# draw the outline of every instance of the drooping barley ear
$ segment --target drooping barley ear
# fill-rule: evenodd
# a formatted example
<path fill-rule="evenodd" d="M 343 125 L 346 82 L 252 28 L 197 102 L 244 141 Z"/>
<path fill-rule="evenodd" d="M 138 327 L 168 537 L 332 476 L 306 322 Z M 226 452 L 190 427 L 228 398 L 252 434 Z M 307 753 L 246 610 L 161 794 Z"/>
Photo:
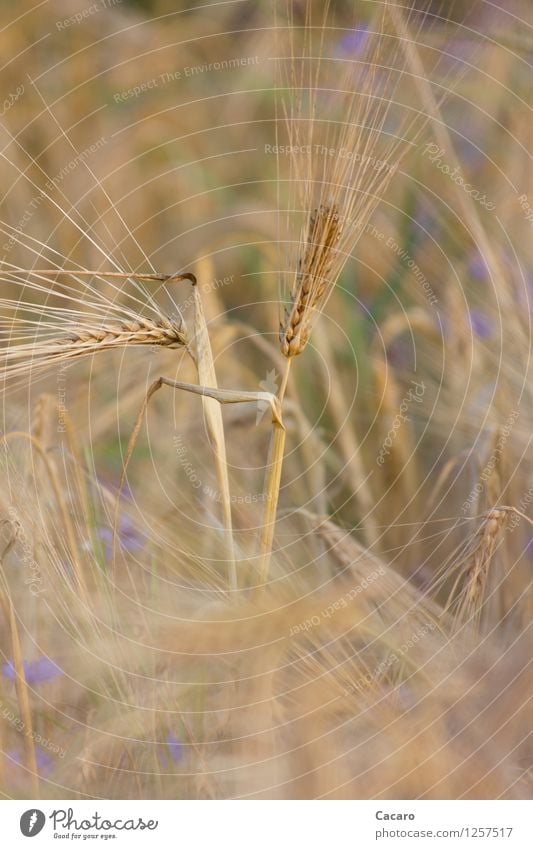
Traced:
<path fill-rule="evenodd" d="M 59 269 L 41 269 L 29 271 L 9 268 L 1 269 L 12 288 L 20 296 L 1 299 L 0 331 L 5 331 L 5 344 L 0 350 L 0 379 L 26 378 L 47 368 L 104 351 L 133 346 L 157 346 L 169 348 L 188 348 L 189 339 L 185 323 L 177 305 L 175 314 L 172 318 L 164 314 L 148 290 L 136 283 L 131 292 L 116 286 L 114 279 L 138 278 L 165 283 L 181 280 L 197 282 L 193 274 L 155 274 L 139 275 L 115 272 L 66 271 Z M 81 280 L 61 282 L 64 276 Z M 29 294 L 38 293 L 34 300 L 27 300 Z M 84 282 L 84 277 L 94 277 L 96 281 Z M 109 293 L 101 291 L 101 284 L 108 287 Z M 48 281 L 54 274 L 59 280 Z"/>
<path fill-rule="evenodd" d="M 280 325 L 280 335 L 281 351 L 285 357 L 294 357 L 302 352 L 309 338 L 313 324 L 327 298 L 332 285 L 331 274 L 337 248 L 342 232 L 342 226 L 336 204 L 321 204 L 310 212 L 306 239 L 303 245 L 292 290 L 290 294 L 291 305 L 285 308 L 284 320 Z"/>
<path fill-rule="evenodd" d="M 3 361 L 0 367 L 0 377 L 6 380 L 31 374 L 53 366 L 62 364 L 106 351 L 133 346 L 157 346 L 171 348 L 187 347 L 188 339 L 183 321 L 163 318 L 154 320 L 143 317 L 117 323 L 107 323 L 97 324 L 86 318 L 80 329 L 74 329 L 65 336 L 13 346 L 1 352 Z"/>
<path fill-rule="evenodd" d="M 107 325 L 101 328 L 95 327 L 72 332 L 63 340 L 58 340 L 63 347 L 67 347 L 75 353 L 82 352 L 84 346 L 98 350 L 107 347 L 113 348 L 128 345 L 153 345 L 172 348 L 178 348 L 187 344 L 187 338 L 182 320 L 162 319 L 158 321 L 142 318 L 128 322 L 124 322 L 114 325 Z"/>

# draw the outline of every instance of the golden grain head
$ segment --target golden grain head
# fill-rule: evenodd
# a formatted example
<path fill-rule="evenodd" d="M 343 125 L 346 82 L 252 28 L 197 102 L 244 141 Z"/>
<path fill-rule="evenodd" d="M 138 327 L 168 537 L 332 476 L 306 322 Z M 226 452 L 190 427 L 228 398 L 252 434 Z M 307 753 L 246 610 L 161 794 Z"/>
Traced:
<path fill-rule="evenodd" d="M 121 273 L 105 273 L 99 276 L 96 272 L 65 272 L 74 279 L 48 281 L 48 270 L 29 271 L 17 270 L 5 272 L 15 297 L 3 299 L 0 329 L 4 331 L 5 342 L 0 351 L 0 378 L 10 381 L 14 378 L 28 378 L 56 365 L 105 351 L 134 346 L 152 346 L 168 348 L 188 348 L 187 329 L 177 303 L 172 318 L 166 315 L 148 290 L 138 282 L 132 280 L 131 288 L 124 289 L 116 285 L 113 278 L 129 276 Z M 179 279 L 195 280 L 192 275 L 154 275 L 153 278 L 164 282 Z M 94 275 L 94 282 L 87 283 L 83 277 Z M 62 275 L 61 270 L 51 270 L 51 274 Z"/>
<path fill-rule="evenodd" d="M 284 321 L 280 325 L 280 336 L 281 350 L 284 356 L 291 357 L 301 353 L 309 338 L 313 323 L 335 282 L 330 276 L 342 230 L 342 226 L 336 205 L 321 204 L 310 213 L 306 238 L 303 244 L 293 287 L 290 297 L 291 305 L 285 309 Z"/>
<path fill-rule="evenodd" d="M 507 522 L 508 514 L 505 510 L 491 509 L 478 534 L 478 544 L 473 555 L 466 579 L 465 598 L 466 606 L 477 612 L 483 600 L 489 572 L 499 537 Z"/>
<path fill-rule="evenodd" d="M 153 321 L 141 318 L 132 321 L 73 331 L 64 340 L 59 340 L 59 344 L 75 351 L 82 352 L 84 347 L 94 348 L 101 347 L 117 347 L 127 345 L 154 345 L 163 347 L 176 348 L 187 345 L 187 338 L 183 322 L 163 318 L 157 321 Z"/>
<path fill-rule="evenodd" d="M 365 34 L 357 61 L 315 61 L 316 54 L 325 54 L 323 40 L 328 18 L 327 6 L 322 10 L 323 22 L 307 31 L 294 24 L 292 9 L 288 10 L 289 27 L 282 29 L 279 68 L 287 145 L 291 155 L 282 161 L 288 161 L 286 211 L 280 228 L 290 236 L 284 240 L 282 263 L 286 268 L 289 307 L 283 309 L 280 333 L 281 351 L 287 357 L 296 356 L 304 349 L 315 320 L 323 309 L 347 260 L 351 254 L 409 147 L 409 138 L 416 134 L 417 128 L 406 114 L 395 102 L 395 94 L 405 69 L 403 51 L 392 31 L 392 22 L 382 9 L 377 13 L 369 32 Z M 314 16 L 313 4 L 305 3 L 306 20 L 309 25 Z M 319 41 L 313 44 L 313 32 Z"/>

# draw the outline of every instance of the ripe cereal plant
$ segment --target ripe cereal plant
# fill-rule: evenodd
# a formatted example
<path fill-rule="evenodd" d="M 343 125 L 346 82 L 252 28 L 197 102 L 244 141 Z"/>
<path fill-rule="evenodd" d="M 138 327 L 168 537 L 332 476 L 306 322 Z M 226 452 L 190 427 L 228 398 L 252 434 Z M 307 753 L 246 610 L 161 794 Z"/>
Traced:
<path fill-rule="evenodd" d="M 283 429 L 277 401 L 269 392 L 242 392 L 218 389 L 206 323 L 194 275 L 190 273 L 169 275 L 140 275 L 123 272 L 74 271 L 43 269 L 28 272 L 18 269 L 5 272 L 7 280 L 46 296 L 44 316 L 36 320 L 19 315 L 35 313 L 41 305 L 35 302 L 4 299 L 3 306 L 9 317 L 1 318 L 1 324 L 10 330 L 9 345 L 3 354 L 0 374 L 6 386 L 20 379 L 31 379 L 42 370 L 113 349 L 142 345 L 169 348 L 182 348 L 188 352 L 197 366 L 199 381 L 206 381 L 206 386 L 189 384 L 162 377 L 155 380 L 149 388 L 134 427 L 126 452 L 119 490 L 120 497 L 128 466 L 148 403 L 153 394 L 164 385 L 201 395 L 214 444 L 215 462 L 222 493 L 223 515 L 226 538 L 229 589 L 236 590 L 238 584 L 233 547 L 229 482 L 227 473 L 223 427 L 218 405 L 213 409 L 209 404 L 214 401 L 223 404 L 264 402 L 271 406 L 274 426 Z M 183 319 L 176 306 L 177 318 L 170 318 L 163 314 L 150 294 L 145 292 L 149 314 L 143 315 L 145 307 L 137 296 L 130 296 L 125 305 L 102 295 L 94 283 L 84 283 L 82 297 L 70 283 L 49 284 L 36 282 L 41 277 L 63 276 L 99 278 L 103 280 L 127 279 L 169 282 L 186 280 L 192 283 L 194 296 L 194 335 L 190 339 Z M 48 298 L 56 298 L 79 306 L 52 306 L 47 303 Z M 92 313 L 79 309 L 81 305 L 91 307 Z M 115 297 L 120 293 L 112 282 L 111 287 Z M 117 500 L 115 532 L 118 520 L 119 504 Z M 45 338 L 44 326 L 51 338 Z M 30 336 L 31 342 L 23 341 Z M 62 329 L 65 335 L 58 336 Z"/>
<path fill-rule="evenodd" d="M 280 325 L 280 347 L 286 363 L 276 403 L 269 399 L 274 413 L 272 436 L 265 472 L 265 507 L 258 547 L 259 584 L 267 583 L 275 527 L 285 444 L 285 428 L 280 414 L 292 359 L 303 352 L 316 320 L 325 307 L 342 270 L 402 160 L 426 123 L 417 115 L 393 119 L 394 96 L 404 72 L 403 46 L 395 43 L 391 25 L 399 16 L 391 17 L 388 2 L 372 21 L 375 27 L 357 63 L 350 63 L 339 88 L 332 88 L 327 76 L 322 80 L 322 65 L 312 54 L 318 34 L 319 57 L 329 20 L 329 3 L 325 5 L 317 26 L 313 18 L 312 5 L 307 3 L 303 25 L 296 25 L 291 4 L 287 8 L 287 18 L 288 60 L 279 62 L 281 77 L 290 96 L 283 105 L 290 152 L 297 151 L 291 158 L 289 217 L 294 196 L 299 195 L 304 221 L 299 235 L 296 265 Z M 65 339 L 23 343 L 29 324 L 16 315 L 6 321 L 21 333 L 11 337 L 10 342 L 22 342 L 6 351 L 3 379 L 25 376 L 32 371 L 111 348 L 153 344 L 165 347 L 185 347 L 197 362 L 200 385 L 207 381 L 216 391 L 216 379 L 205 321 L 194 275 L 151 275 L 137 277 L 155 281 L 190 280 L 195 288 L 195 341 L 189 345 L 181 316 L 173 322 L 160 314 L 151 297 L 147 305 L 155 314 L 155 319 L 104 301 L 91 284 L 87 284 L 83 299 L 103 311 L 104 324 L 93 324 L 78 310 L 58 307 L 46 310 L 47 323 L 39 320 L 39 328 L 57 329 L 49 321 L 79 322 L 80 328 L 67 333 Z M 237 589 L 229 490 L 222 423 L 219 410 L 215 413 L 211 400 L 227 403 L 229 398 L 188 388 L 204 396 L 204 409 L 212 436 L 219 481 L 223 495 L 223 513 L 226 532 L 230 588 Z M 128 446 L 121 488 L 147 402 L 162 385 L 186 388 L 162 377 L 151 384 Z M 32 278 L 54 276 L 54 269 L 32 271 Z M 103 277 L 131 279 L 125 272 L 108 272 Z M 7 299 L 4 306 L 16 313 L 21 303 Z M 28 286 L 46 294 L 46 286 L 33 281 Z M 332 98 L 324 110 L 319 100 L 325 93 Z M 108 322 L 109 312 L 116 312 L 117 323 Z M 298 42 L 303 31 L 303 55 L 299 54 Z M 137 282 L 139 294 L 148 298 L 148 292 Z M 251 400 L 249 394 L 238 400 L 234 395 L 231 403 Z M 16 279 L 21 270 L 6 273 Z M 136 303 L 144 310 L 142 302 L 135 296 Z M 83 270 L 81 277 L 94 273 Z M 394 129 L 384 127 L 392 121 Z M 383 79 L 378 73 L 386 68 Z M 26 304 L 27 311 L 36 305 Z"/>
<path fill-rule="evenodd" d="M 331 25 L 329 1 L 317 15 L 313 3 L 305 3 L 302 23 L 297 24 L 292 3 L 287 6 L 287 25 L 280 27 L 287 43 L 278 64 L 284 98 L 282 104 L 290 162 L 289 175 L 279 177 L 288 187 L 287 207 L 279 228 L 290 235 L 281 241 L 287 260 L 280 287 L 281 311 L 279 338 L 281 351 L 286 361 L 278 397 L 283 402 L 292 361 L 304 351 L 315 323 L 327 304 L 342 271 L 404 158 L 415 145 L 426 124 L 425 115 L 412 110 L 399 110 L 395 98 L 406 69 L 403 43 L 397 37 L 394 27 L 405 14 L 393 4 L 385 3 L 372 19 L 368 32 L 360 31 L 362 43 L 356 61 L 348 63 L 339 80 L 336 65 L 324 68 L 322 60 L 324 34 Z M 274 426 L 264 489 L 268 496 L 260 539 L 259 577 L 262 583 L 267 581 L 273 540 L 285 445 L 285 430 Z"/>

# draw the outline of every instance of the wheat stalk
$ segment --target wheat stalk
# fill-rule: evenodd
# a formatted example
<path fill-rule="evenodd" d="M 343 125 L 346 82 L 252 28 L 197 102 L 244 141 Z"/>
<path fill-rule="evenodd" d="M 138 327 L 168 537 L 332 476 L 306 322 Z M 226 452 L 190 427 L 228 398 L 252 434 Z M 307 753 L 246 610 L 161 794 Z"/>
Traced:
<path fill-rule="evenodd" d="M 298 237 L 290 242 L 292 254 L 288 259 L 289 296 L 279 298 L 282 315 L 279 332 L 280 348 L 287 361 L 278 398 L 283 401 L 292 360 L 305 349 L 315 323 L 328 301 L 344 267 L 410 145 L 407 139 L 416 121 L 403 115 L 395 132 L 385 127 L 391 116 L 396 88 L 403 73 L 403 65 L 394 68 L 395 58 L 403 53 L 396 40 L 391 46 L 387 2 L 380 19 L 376 16 L 376 39 L 368 43 L 358 61 L 350 63 L 339 84 L 337 67 L 330 81 L 321 74 L 321 60 L 328 23 L 329 3 L 324 5 L 319 26 L 313 24 L 313 5 L 309 1 L 305 7 L 305 23 L 303 27 L 303 46 L 297 43 L 293 4 L 288 4 L 288 60 L 279 62 L 281 79 L 290 96 L 283 104 L 289 147 L 295 153 L 290 157 L 289 199 L 284 230 L 290 234 L 296 209 L 304 214 Z M 262 584 L 267 580 L 275 526 L 285 444 L 285 432 L 274 423 L 264 487 L 266 498 L 262 529 L 259 540 L 259 571 Z M 318 120 L 317 101 L 322 92 L 327 95 L 326 115 Z M 318 45 L 313 45 L 314 29 L 318 31 Z"/>
<path fill-rule="evenodd" d="M 39 783 L 39 775 L 37 766 L 35 740 L 33 732 L 33 721 L 25 672 L 21 645 L 14 605 L 8 590 L 5 578 L 2 570 L 2 581 L 7 589 L 0 589 L 0 607 L 2 608 L 10 639 L 15 677 L 15 689 L 20 712 L 20 718 L 23 724 L 24 736 L 25 767 L 28 771 L 33 797 L 36 799 L 40 798 Z"/>
<path fill-rule="evenodd" d="M 166 316 L 147 290 L 139 289 L 142 299 L 119 288 L 113 283 L 113 279 L 135 278 L 166 282 L 173 280 L 196 280 L 192 274 L 168 275 L 157 274 L 137 275 L 129 273 L 44 269 L 28 271 L 12 268 L 3 271 L 11 285 L 20 288 L 20 298 L 2 298 L 3 314 L 0 318 L 0 339 L 4 336 L 5 344 L 0 349 L 0 378 L 8 381 L 105 351 L 134 346 L 155 346 L 169 348 L 188 348 L 188 337 L 185 323 L 177 306 L 174 317 Z M 48 277 L 65 274 L 72 278 L 93 277 L 97 282 L 70 282 L 48 281 Z M 109 293 L 103 292 L 96 286 L 99 277 L 108 285 Z M 39 299 L 31 300 L 27 299 L 27 291 L 37 293 Z"/>
<path fill-rule="evenodd" d="M 211 440 L 216 473 L 221 497 L 221 504 L 228 564 L 229 585 L 234 591 L 238 586 L 238 578 L 236 569 L 231 500 L 224 428 L 220 405 L 216 400 L 204 397 L 202 402 L 206 423 Z M 200 294 L 197 286 L 193 284 L 194 318 L 194 353 L 199 383 L 218 389 L 217 378 L 207 323 Z"/>

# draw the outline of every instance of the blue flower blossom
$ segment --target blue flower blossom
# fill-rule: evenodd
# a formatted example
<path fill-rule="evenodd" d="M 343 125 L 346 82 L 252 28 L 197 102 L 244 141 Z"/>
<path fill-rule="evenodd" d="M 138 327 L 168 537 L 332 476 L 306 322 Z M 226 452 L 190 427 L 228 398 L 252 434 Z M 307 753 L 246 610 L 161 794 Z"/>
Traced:
<path fill-rule="evenodd" d="M 162 769 L 167 770 L 171 770 L 173 766 L 179 763 L 183 758 L 185 754 L 185 747 L 183 743 L 176 735 L 171 732 L 169 732 L 166 737 L 165 744 L 160 746 L 160 751 L 158 757 Z"/>
<path fill-rule="evenodd" d="M 136 527 L 128 516 L 122 516 L 119 521 L 119 525 L 117 533 L 118 539 L 118 547 L 130 553 L 134 553 L 140 551 L 144 546 L 146 539 L 145 535 Z M 106 559 L 110 560 L 112 556 L 113 546 L 113 532 L 112 528 L 102 526 L 97 529 L 97 535 L 104 545 Z"/>
<path fill-rule="evenodd" d="M 170 731 L 166 739 L 167 747 L 169 754 L 171 758 L 174 763 L 178 763 L 182 759 L 184 755 L 184 747 L 182 742 Z"/>
<path fill-rule="evenodd" d="M 470 318 L 470 322 L 472 329 L 477 336 L 484 339 L 490 337 L 492 330 L 492 323 L 487 315 L 480 310 L 476 309 L 471 309 L 469 313 Z"/>
<path fill-rule="evenodd" d="M 46 656 L 42 656 L 34 661 L 23 661 L 23 667 L 26 680 L 29 684 L 37 684 L 46 683 L 64 674 L 62 669 L 50 658 Z M 2 669 L 3 675 L 11 681 L 15 680 L 16 674 L 13 662 L 9 661 L 3 665 Z"/>
<path fill-rule="evenodd" d="M 471 255 L 468 262 L 468 271 L 473 278 L 480 281 L 489 278 L 490 274 L 488 266 L 482 255 L 476 250 Z"/>
<path fill-rule="evenodd" d="M 346 32 L 339 41 L 337 47 L 337 52 L 342 56 L 348 58 L 356 58 L 361 56 L 364 52 L 368 42 L 369 35 L 367 23 L 361 25 Z"/>
<path fill-rule="evenodd" d="M 52 771 L 54 767 L 54 759 L 49 753 L 37 745 L 35 751 L 37 770 L 42 777 L 48 776 Z M 6 752 L 7 759 L 14 765 L 19 766 L 24 766 L 24 758 L 20 751 L 15 749 L 11 749 Z"/>

